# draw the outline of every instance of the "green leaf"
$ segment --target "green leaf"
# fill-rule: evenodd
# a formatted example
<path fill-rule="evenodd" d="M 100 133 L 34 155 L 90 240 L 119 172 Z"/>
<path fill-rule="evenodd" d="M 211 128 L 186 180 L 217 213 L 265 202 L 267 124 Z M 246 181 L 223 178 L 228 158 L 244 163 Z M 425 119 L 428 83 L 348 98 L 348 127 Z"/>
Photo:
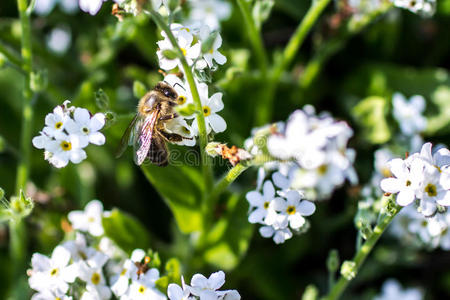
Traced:
<path fill-rule="evenodd" d="M 180 285 L 181 283 L 181 265 L 178 259 L 174 258 L 170 258 L 167 262 L 165 266 L 166 275 L 165 276 L 161 276 L 155 283 L 156 287 L 162 292 L 165 293 L 167 290 L 168 285 L 171 283 L 176 283 Z"/>
<path fill-rule="evenodd" d="M 188 233 L 201 230 L 202 226 L 202 215 L 200 209 L 200 205 L 204 189 L 201 173 L 196 168 L 184 165 L 180 166 L 170 165 L 164 168 L 153 165 L 142 166 L 143 172 L 147 178 L 158 191 L 172 211 L 179 229 L 184 233 Z"/>
<path fill-rule="evenodd" d="M 150 247 L 150 235 L 142 224 L 132 216 L 116 208 L 111 211 L 110 216 L 103 217 L 102 222 L 105 231 L 105 235 L 115 242 L 119 247 L 129 254 L 136 248 L 146 249 Z"/>
<path fill-rule="evenodd" d="M 145 84 L 137 80 L 136 79 L 133 83 L 133 94 L 136 98 L 140 99 L 141 98 L 146 94 L 147 90 Z"/>
<path fill-rule="evenodd" d="M 431 135 L 435 134 L 439 131 L 441 134 L 445 133 L 445 134 L 450 132 L 450 118 L 449 120 L 450 112 L 450 86 L 439 86 L 436 90 L 432 95 L 432 102 L 436 105 L 438 109 L 437 108 L 438 113 L 433 116 L 428 118 L 427 122 L 428 121 L 426 130 L 427 134 L 431 134 Z"/>
<path fill-rule="evenodd" d="M 370 142 L 374 144 L 379 144 L 387 142 L 391 136 L 391 132 L 387 122 L 386 117 L 388 110 L 388 102 L 385 98 L 377 96 L 371 96 L 361 101 L 355 106 L 353 110 L 353 114 L 356 120 L 363 129 L 363 136 Z"/>
<path fill-rule="evenodd" d="M 207 262 L 221 269 L 228 270 L 235 268 L 246 251 L 247 251 L 253 231 L 253 227 L 248 221 L 247 210 L 248 212 L 248 207 L 244 197 L 234 194 L 228 200 L 225 214 L 215 225 L 210 232 L 207 238 L 207 242 L 209 245 L 204 253 L 204 257 Z"/>

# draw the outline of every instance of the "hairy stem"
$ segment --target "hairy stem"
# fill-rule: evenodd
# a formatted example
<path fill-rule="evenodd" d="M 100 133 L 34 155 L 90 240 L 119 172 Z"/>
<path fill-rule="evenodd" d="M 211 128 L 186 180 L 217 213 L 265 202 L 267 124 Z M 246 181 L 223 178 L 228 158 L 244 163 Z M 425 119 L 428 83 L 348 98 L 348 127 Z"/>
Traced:
<path fill-rule="evenodd" d="M 354 272 L 356 277 L 358 271 L 363 263 L 367 257 L 371 252 L 374 246 L 378 240 L 384 232 L 388 226 L 401 209 L 401 207 L 396 207 L 395 213 L 390 214 L 386 214 L 375 227 L 372 234 L 370 236 L 362 245 L 359 250 L 353 258 L 353 262 L 355 263 Z M 331 300 L 339 299 L 351 280 L 341 275 L 338 281 L 334 285 L 329 293 L 324 299 Z"/>
<path fill-rule="evenodd" d="M 260 31 L 256 26 L 251 15 L 249 4 L 246 0 L 236 0 L 239 7 L 244 20 L 250 41 L 252 47 L 255 53 L 258 62 L 258 66 L 261 72 L 263 80 L 267 77 L 268 60 L 267 55 L 262 38 Z"/>
<path fill-rule="evenodd" d="M 30 83 L 32 68 L 32 52 L 31 39 L 30 18 L 27 12 L 27 0 L 17 0 L 21 26 L 21 49 L 22 61 L 16 60 L 11 60 L 12 62 L 19 63 L 25 73 L 22 104 L 22 121 L 19 162 L 18 162 L 16 178 L 16 194 L 19 198 L 21 189 L 25 189 L 29 176 L 31 148 L 31 137 L 33 114 L 32 104 L 33 94 Z M 13 270 L 14 280 L 18 280 L 23 276 L 25 267 L 27 242 L 26 233 L 26 229 L 22 219 L 14 219 L 9 222 L 10 240 L 10 249 L 11 263 Z M 11 55 L 9 58 L 13 58 Z"/>
<path fill-rule="evenodd" d="M 250 164 L 244 163 L 239 163 L 231 169 L 228 172 L 214 187 L 209 197 L 209 201 L 208 202 L 212 205 L 213 205 L 221 193 L 232 183 L 240 176 L 240 174 L 250 167 Z"/>
<path fill-rule="evenodd" d="M 260 105 L 256 107 L 258 108 L 256 120 L 257 125 L 262 125 L 270 121 L 272 115 L 275 92 L 279 81 L 283 73 L 292 62 L 303 43 L 306 37 L 322 12 L 330 2 L 330 0 L 318 0 L 312 2 L 311 6 L 297 28 L 284 50 L 280 60 L 275 64 L 272 75 L 270 77 L 266 91 Z"/>
<path fill-rule="evenodd" d="M 184 71 L 184 75 L 189 85 L 197 112 L 198 116 L 197 121 L 199 133 L 201 160 L 206 191 L 212 189 L 212 171 L 210 161 L 210 159 L 205 150 L 208 142 L 208 137 L 206 129 L 206 124 L 201 101 L 191 68 L 188 64 L 179 46 L 175 37 L 169 27 L 164 21 L 160 15 L 152 9 L 148 10 L 153 20 L 159 28 L 165 32 L 171 43 L 175 51 L 177 51 Z"/>

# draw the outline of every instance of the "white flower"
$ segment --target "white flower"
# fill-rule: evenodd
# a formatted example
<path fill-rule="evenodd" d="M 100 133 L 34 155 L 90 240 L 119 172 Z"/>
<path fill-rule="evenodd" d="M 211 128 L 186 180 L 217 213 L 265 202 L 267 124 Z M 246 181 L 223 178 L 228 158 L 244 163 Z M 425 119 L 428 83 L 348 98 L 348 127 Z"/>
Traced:
<path fill-rule="evenodd" d="M 270 238 L 273 237 L 273 239 L 276 244 L 280 244 L 291 238 L 292 238 L 293 234 L 292 233 L 288 227 L 288 219 L 283 215 L 277 215 L 277 219 L 272 226 L 263 226 L 259 229 L 260 235 L 266 238 Z"/>
<path fill-rule="evenodd" d="M 51 258 L 38 253 L 33 254 L 32 259 L 32 271 L 29 280 L 29 284 L 31 288 L 40 292 L 43 292 L 47 290 L 51 290 L 57 294 L 65 294 L 69 288 L 69 283 L 73 283 L 78 274 L 77 269 L 74 265 L 69 265 L 70 257 L 70 252 L 61 246 L 58 246 L 53 250 Z"/>
<path fill-rule="evenodd" d="M 405 0 L 391 0 L 391 2 L 393 2 L 395 6 L 406 9 L 414 13 L 420 14 L 426 17 L 430 17 L 431 16 L 435 13 L 436 7 L 436 0 L 419 0 L 415 1 Z"/>
<path fill-rule="evenodd" d="M 375 297 L 374 300 L 392 300 L 396 299 L 409 300 L 419 300 L 423 299 L 422 292 L 416 288 L 412 288 L 403 290 L 401 286 L 397 281 L 393 279 L 389 279 L 383 284 L 382 291 L 381 295 Z"/>
<path fill-rule="evenodd" d="M 208 86 L 204 83 L 200 83 L 197 85 L 202 105 L 202 111 L 204 115 L 205 119 L 206 127 L 208 135 L 212 130 L 217 133 L 225 131 L 227 127 L 225 120 L 219 115 L 216 113 L 223 109 L 224 105 L 222 101 L 222 93 L 216 93 L 209 97 L 208 96 Z M 195 119 L 192 124 L 192 129 L 197 136 L 198 134 L 198 125 L 197 120 L 198 116 L 194 115 Z"/>
<path fill-rule="evenodd" d="M 389 163 L 390 171 L 395 177 L 383 179 L 380 184 L 381 188 L 386 192 L 394 194 L 398 194 L 396 200 L 399 205 L 404 206 L 411 204 L 414 200 L 418 191 L 421 186 L 424 176 L 424 164 L 422 160 L 418 159 L 412 160 L 410 166 L 408 166 L 407 162 L 398 158 L 390 161 Z"/>
<path fill-rule="evenodd" d="M 80 9 L 92 15 L 96 15 L 100 9 L 104 1 L 108 1 L 106 0 L 79 0 L 79 5 Z"/>
<path fill-rule="evenodd" d="M 120 274 L 112 277 L 111 280 L 112 284 L 111 288 L 115 295 L 119 297 L 125 295 L 128 291 L 131 279 L 138 280 L 136 262 L 141 263 L 145 256 L 145 251 L 141 249 L 135 249 L 132 253 L 130 259 L 126 259 L 121 269 Z"/>
<path fill-rule="evenodd" d="M 68 296 L 63 293 L 57 292 L 59 291 L 44 290 L 44 291 L 34 294 L 31 298 L 31 300 L 53 300 L 57 299 L 62 300 L 72 300 L 72 296 Z"/>
<path fill-rule="evenodd" d="M 68 115 L 64 110 L 62 106 L 56 106 L 53 111 L 53 113 L 50 113 L 46 115 L 45 120 L 45 125 L 46 125 L 43 130 L 44 133 L 50 137 L 52 137 L 59 138 L 60 134 L 62 134 L 66 124 L 67 120 L 69 120 L 69 116 Z"/>
<path fill-rule="evenodd" d="M 146 299 L 162 300 L 167 299 L 165 295 L 158 290 L 155 286 L 155 282 L 159 279 L 159 271 L 153 267 L 152 269 L 148 270 L 145 274 L 141 274 L 139 277 L 135 276 L 129 288 L 127 295 L 129 299 L 138 300 L 148 300 Z"/>
<path fill-rule="evenodd" d="M 47 45 L 50 50 L 57 54 L 63 54 L 68 50 L 71 43 L 71 33 L 70 28 L 61 26 L 62 27 L 57 27 L 53 29 L 52 30 L 47 37 Z"/>
<path fill-rule="evenodd" d="M 102 203 L 97 200 L 93 200 L 88 203 L 83 211 L 73 211 L 68 214 L 69 221 L 72 223 L 73 228 L 82 231 L 88 232 L 94 236 L 101 236 L 104 232 L 102 225 L 103 207 Z"/>
<path fill-rule="evenodd" d="M 187 21 L 193 26 L 198 27 L 202 24 L 206 24 L 208 26 L 213 30 L 219 29 L 220 25 L 220 21 L 228 19 L 231 14 L 231 4 L 225 1 L 219 0 L 190 0 L 189 3 L 191 7 L 189 18 Z"/>
<path fill-rule="evenodd" d="M 192 65 L 195 60 L 199 57 L 201 50 L 201 44 L 198 42 L 192 45 L 194 38 L 192 34 L 190 29 L 179 24 L 171 24 L 171 30 L 177 40 L 177 43 L 181 50 L 188 64 L 188 65 Z M 181 64 L 178 59 L 169 59 L 163 56 L 163 50 L 171 50 L 174 48 L 171 42 L 164 32 L 162 32 L 164 39 L 157 42 L 159 49 L 157 52 L 157 54 L 161 68 L 168 71 L 173 69 L 178 66 L 181 67 Z"/>
<path fill-rule="evenodd" d="M 246 194 L 246 198 L 250 204 L 250 208 L 252 211 L 249 216 L 249 223 L 259 223 L 264 224 L 271 225 L 275 222 L 276 214 L 274 207 L 277 200 L 284 201 L 280 198 L 275 196 L 275 190 L 271 181 L 266 181 L 263 186 L 263 194 L 256 191 L 251 191 Z"/>
<path fill-rule="evenodd" d="M 77 265 L 79 266 L 80 278 L 81 279 L 86 282 L 86 292 L 83 293 L 81 300 L 98 300 L 109 299 L 111 296 L 111 289 L 107 286 L 106 281 L 101 268 L 91 268 L 86 263 L 81 262 Z"/>
<path fill-rule="evenodd" d="M 86 152 L 81 148 L 79 136 L 75 135 L 68 135 L 64 133 L 60 133 L 58 136 L 58 139 L 50 141 L 48 145 L 44 148 L 49 152 L 48 160 L 51 164 L 57 168 L 61 168 L 66 166 L 69 161 L 76 164 L 81 162 L 87 157 Z"/>
<path fill-rule="evenodd" d="M 408 136 L 412 136 L 416 133 L 419 133 L 425 130 L 426 126 L 426 118 L 422 114 L 425 108 L 425 100 L 422 96 L 416 95 L 411 97 L 409 101 L 400 93 L 395 93 L 393 96 L 393 115 L 399 124 L 401 129 L 402 133 Z"/>
<path fill-rule="evenodd" d="M 196 274 L 192 277 L 190 290 L 193 295 L 200 297 L 201 300 L 218 299 L 227 299 L 226 295 L 230 294 L 235 299 L 240 299 L 240 296 L 236 290 L 217 291 L 225 282 L 225 275 L 223 271 L 219 271 L 214 273 L 213 273 L 207 278 L 201 274 Z M 235 297 L 237 293 L 237 298 Z"/>
<path fill-rule="evenodd" d="M 426 164 L 424 170 L 424 179 L 422 183 L 421 188 L 418 192 L 418 197 L 420 200 L 420 209 L 422 213 L 426 216 L 430 216 L 435 212 L 437 208 L 436 206 L 437 204 L 445 206 L 450 206 L 450 191 L 444 188 L 440 183 L 440 172 L 432 165 Z"/>
<path fill-rule="evenodd" d="M 181 288 L 179 285 L 173 283 L 169 284 L 167 292 L 169 300 L 195 300 L 195 298 L 191 296 L 190 295 L 190 287 L 185 284 L 184 279 L 185 278 L 181 277 L 182 284 Z"/>
<path fill-rule="evenodd" d="M 302 216 L 309 216 L 313 214 L 315 210 L 315 206 L 314 203 L 305 200 L 301 201 L 301 196 L 299 192 L 294 190 L 286 192 L 285 196 L 287 200 L 281 198 L 277 198 L 274 200 L 275 204 L 275 209 L 280 212 L 287 217 L 289 224 L 292 229 L 298 229 L 305 224 L 305 220 Z"/>
<path fill-rule="evenodd" d="M 75 240 L 71 240 L 66 242 L 61 245 L 71 253 L 71 257 L 74 262 L 78 262 L 82 261 L 90 267 L 95 268 L 101 268 L 106 262 L 109 258 L 107 255 L 99 251 L 98 251 L 91 247 L 88 247 L 85 236 L 77 231 Z"/>
<path fill-rule="evenodd" d="M 225 56 L 218 51 L 222 44 L 222 37 L 218 33 L 211 47 L 208 52 L 203 54 L 203 57 L 205 64 L 200 61 L 196 64 L 199 64 L 199 68 L 202 69 L 206 67 L 213 68 L 214 65 L 213 60 L 218 64 L 221 65 L 225 64 L 227 60 Z M 210 28 L 206 25 L 201 27 L 199 35 L 202 42 L 203 42 L 209 38 L 211 34 Z"/>
<path fill-rule="evenodd" d="M 103 145 L 105 142 L 105 138 L 103 134 L 98 131 L 104 127 L 105 123 L 105 115 L 101 113 L 98 113 L 91 117 L 89 111 L 83 108 L 76 108 L 73 115 L 73 119 L 68 119 L 66 126 L 67 133 L 77 135 L 80 137 L 80 141 L 81 147 L 86 147 L 90 143 L 97 145 Z"/>

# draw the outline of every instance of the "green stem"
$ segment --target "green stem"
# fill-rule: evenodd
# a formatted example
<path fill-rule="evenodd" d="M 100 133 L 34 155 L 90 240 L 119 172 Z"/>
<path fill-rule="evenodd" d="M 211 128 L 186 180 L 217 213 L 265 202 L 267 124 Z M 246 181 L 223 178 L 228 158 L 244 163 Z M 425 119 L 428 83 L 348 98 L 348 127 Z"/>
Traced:
<path fill-rule="evenodd" d="M 367 257 L 371 252 L 374 246 L 378 240 L 384 232 L 388 226 L 401 209 L 401 207 L 397 207 L 394 213 L 390 214 L 386 214 L 381 220 L 375 227 L 372 234 L 361 247 L 354 257 L 353 261 L 355 265 L 354 271 L 356 276 L 359 269 Z M 339 298 L 352 279 L 348 279 L 341 275 L 339 279 L 325 298 L 325 299 L 330 300 L 340 299 Z"/>
<path fill-rule="evenodd" d="M 22 60 L 12 51 L 5 45 L 4 46 L 3 42 L 0 42 L 0 53 L 2 53 L 9 61 L 15 65 L 20 66 L 23 64 Z"/>
<path fill-rule="evenodd" d="M 385 1 L 380 7 L 380 8 L 362 17 L 355 18 L 350 20 L 345 31 L 338 36 L 332 39 L 322 46 L 306 66 L 302 76 L 299 77 L 299 85 L 304 89 L 308 88 L 318 75 L 326 62 L 332 56 L 344 47 L 347 41 L 354 35 L 359 33 L 377 18 L 391 9 L 393 5 L 390 1 Z"/>
<path fill-rule="evenodd" d="M 22 32 L 21 41 L 22 68 L 26 74 L 24 81 L 22 112 L 22 121 L 21 136 L 20 151 L 21 155 L 17 169 L 16 186 L 16 194 L 18 195 L 20 190 L 25 188 L 25 186 L 28 180 L 30 164 L 31 147 L 31 137 L 33 114 L 32 103 L 33 93 L 31 89 L 30 82 L 32 67 L 32 55 L 31 38 L 30 19 L 27 13 L 27 0 L 17 0 L 20 18 Z"/>
<path fill-rule="evenodd" d="M 158 13 L 151 9 L 147 12 L 152 16 L 153 20 L 159 28 L 165 32 L 173 47 L 177 52 L 183 68 L 185 77 L 189 85 L 197 112 L 198 116 L 197 121 L 199 133 L 200 149 L 205 187 L 208 192 L 212 187 L 212 171 L 209 157 L 206 152 L 206 146 L 208 142 L 205 119 L 201 101 L 191 68 L 188 64 L 177 42 L 177 41 L 169 27 Z"/>
<path fill-rule="evenodd" d="M 251 15 L 249 4 L 246 0 L 236 0 L 239 7 L 244 20 L 250 41 L 252 47 L 255 53 L 262 76 L 261 76 L 264 80 L 267 75 L 268 64 L 268 60 L 264 45 L 260 31 L 256 26 Z"/>
<path fill-rule="evenodd" d="M 228 172 L 214 187 L 209 197 L 209 205 L 214 205 L 214 203 L 219 196 L 230 184 L 236 180 L 239 175 L 251 166 L 251 164 L 245 163 L 238 163 L 238 164 L 228 171 Z"/>
<path fill-rule="evenodd" d="M 257 106 L 258 109 L 256 119 L 257 125 L 262 125 L 270 121 L 273 110 L 273 105 L 276 88 L 283 73 L 292 62 L 303 43 L 307 35 L 308 34 L 320 15 L 329 3 L 332 0 L 318 0 L 312 2 L 311 6 L 297 28 L 284 50 L 279 61 L 275 64 L 272 75 L 267 86 L 267 89 L 262 100 L 261 104 Z"/>

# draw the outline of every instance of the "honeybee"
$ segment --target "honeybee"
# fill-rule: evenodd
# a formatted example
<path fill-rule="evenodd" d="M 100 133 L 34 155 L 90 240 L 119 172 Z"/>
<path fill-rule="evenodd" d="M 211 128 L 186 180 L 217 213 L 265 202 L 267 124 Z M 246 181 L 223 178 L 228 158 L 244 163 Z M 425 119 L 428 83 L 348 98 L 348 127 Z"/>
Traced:
<path fill-rule="evenodd" d="M 165 123 L 179 116 L 175 111 L 174 107 L 179 104 L 178 94 L 173 87 L 164 82 L 159 82 L 155 87 L 141 98 L 137 107 L 137 113 L 124 133 L 117 152 L 116 157 L 120 157 L 126 149 L 128 145 L 132 145 L 134 149 L 134 160 L 137 165 L 141 165 L 147 157 L 154 164 L 160 166 L 166 166 L 168 163 L 168 151 L 166 142 L 179 142 L 187 138 L 175 133 L 167 132 L 165 128 Z"/>

